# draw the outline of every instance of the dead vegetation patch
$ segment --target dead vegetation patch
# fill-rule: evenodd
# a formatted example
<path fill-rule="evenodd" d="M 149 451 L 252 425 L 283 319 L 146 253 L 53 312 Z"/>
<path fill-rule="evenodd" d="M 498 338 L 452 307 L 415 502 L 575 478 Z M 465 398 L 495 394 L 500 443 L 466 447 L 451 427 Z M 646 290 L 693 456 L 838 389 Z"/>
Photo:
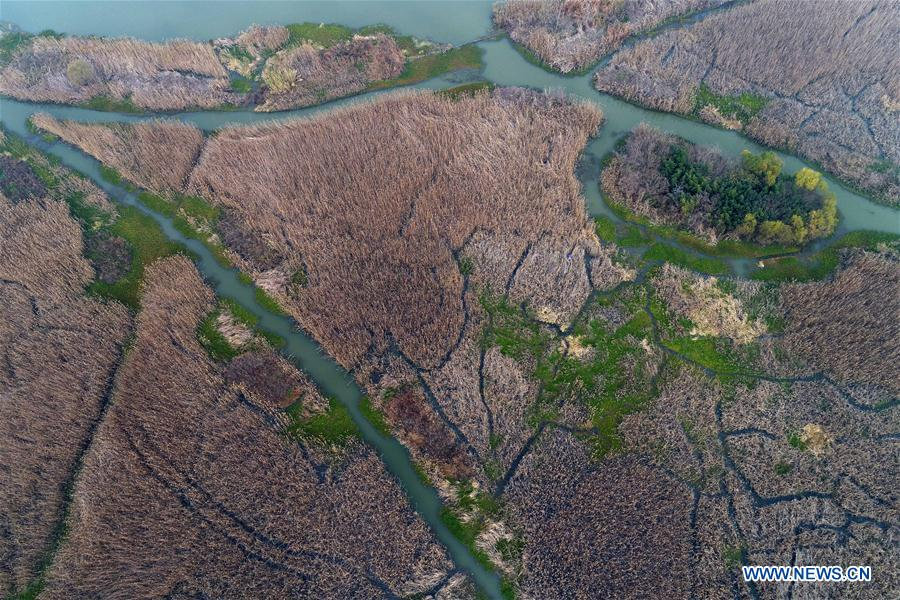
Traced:
<path fill-rule="evenodd" d="M 204 143 L 204 137 L 201 131 L 193 125 L 176 120 L 157 120 L 134 123 L 81 123 L 71 120 L 61 121 L 46 113 L 36 113 L 30 120 L 37 126 L 80 148 L 140 187 L 158 192 L 181 191 Z"/>
<path fill-rule="evenodd" d="M 406 57 L 393 38 L 382 34 L 370 36 L 355 36 L 350 40 L 325 49 L 306 44 L 282 51 L 266 62 L 261 77 L 266 86 L 262 102 L 256 111 L 275 111 L 312 105 L 363 91 L 372 82 L 398 77 L 403 71 Z"/>
<path fill-rule="evenodd" d="M 0 539 L 0 590 L 25 590 L 38 574 L 47 553 L 53 546 L 66 501 L 66 486 L 108 398 L 108 389 L 130 328 L 129 314 L 122 305 L 85 297 L 84 290 L 94 273 L 82 254 L 81 230 L 62 202 L 43 196 L 35 197 L 40 188 L 28 187 L 30 180 L 21 169 L 5 170 L 5 182 L 21 190 L 31 189 L 14 203 L 0 193 L 0 398 L 0 452 L 5 467 L 0 468 L 0 500 L 4 534 Z"/>
<path fill-rule="evenodd" d="M 900 392 L 900 323 L 897 318 L 900 313 L 900 263 L 888 253 L 877 254 L 858 251 L 847 257 L 844 265 L 829 282 L 788 285 L 782 289 L 782 296 L 789 320 L 785 341 L 789 348 L 820 368 L 832 372 L 844 381 L 870 383 Z"/>
<path fill-rule="evenodd" d="M 392 393 L 383 401 L 385 414 L 392 425 L 406 444 L 421 452 L 427 459 L 436 463 L 443 476 L 452 479 L 461 479 L 471 475 L 471 469 L 466 456 L 457 445 L 452 433 L 437 418 L 420 391 L 411 386 L 407 386 Z"/>
<path fill-rule="evenodd" d="M 509 0 L 494 4 L 493 19 L 496 25 L 504 29 L 515 42 L 521 44 L 547 65 L 565 73 L 584 70 L 602 57 L 618 49 L 627 38 L 637 33 L 651 29 L 668 19 L 721 5 L 726 0 L 675 0 L 667 2 L 656 2 L 648 0 Z"/>
<path fill-rule="evenodd" d="M 598 110 L 541 95 L 499 93 L 454 101 L 428 93 L 406 93 L 330 113 L 327 117 L 223 130 L 206 144 L 187 190 L 222 206 L 235 232 L 222 237 L 227 243 L 245 239 L 241 247 L 258 249 L 244 255 L 253 272 L 279 268 L 286 283 L 297 268 L 287 257 L 303 257 L 308 281 L 297 301 L 280 292 L 288 307 L 342 364 L 353 365 L 374 340 L 391 337 L 405 354 L 421 365 L 436 365 L 457 335 L 463 318 L 460 294 L 463 280 L 454 254 L 474 232 L 484 230 L 501 239 L 512 234 L 520 239 L 517 252 L 546 235 L 577 256 L 596 253 L 596 240 L 587 222 L 578 183 L 573 174 L 575 158 L 601 121 Z"/>
<path fill-rule="evenodd" d="M 892 107 L 900 96 L 900 60 L 893 41 L 900 34 L 898 4 L 873 0 L 835 3 L 824 11 L 819 1 L 761 0 L 732 7 L 683 29 L 674 30 L 640 42 L 620 52 L 596 73 L 596 88 L 656 109 L 698 116 L 720 126 L 736 127 L 767 145 L 784 148 L 819 163 L 829 171 L 891 204 L 900 199 L 900 126 Z"/>
<path fill-rule="evenodd" d="M 228 369 L 236 388 L 227 386 L 224 368 L 210 360 L 194 336 L 197 325 L 213 306 L 213 296 L 187 258 L 173 257 L 154 262 L 147 270 L 135 341 L 117 379 L 114 402 L 91 447 L 76 486 L 68 537 L 49 570 L 44 594 L 49 598 L 84 596 L 244 595 L 342 597 L 358 593 L 371 598 L 406 593 L 413 583 L 451 568 L 444 552 L 421 520 L 417 519 L 402 492 L 373 452 L 356 442 L 335 462 L 311 446 L 301 445 L 283 436 L 277 408 L 267 402 L 271 392 L 256 393 L 285 374 L 270 358 L 252 354 Z M 414 584 L 411 593 L 425 591 Z"/>
<path fill-rule="evenodd" d="M 237 100 L 237 95 L 229 91 L 228 75 L 209 44 L 182 40 L 154 43 L 130 39 L 115 39 L 37 36 L 33 38 L 14 54 L 10 62 L 3 68 L 0 80 L 0 93 L 23 100 L 72 104 L 96 102 L 117 104 L 119 108 L 155 110 L 179 110 L 189 107 L 216 108 L 226 102 Z"/>

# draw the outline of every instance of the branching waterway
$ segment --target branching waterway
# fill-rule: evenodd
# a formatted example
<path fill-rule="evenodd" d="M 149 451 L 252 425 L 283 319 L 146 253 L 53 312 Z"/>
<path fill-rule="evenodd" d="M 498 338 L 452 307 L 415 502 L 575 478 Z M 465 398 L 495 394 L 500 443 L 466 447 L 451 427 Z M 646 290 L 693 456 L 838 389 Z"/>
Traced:
<path fill-rule="evenodd" d="M 177 37 L 207 38 L 232 34 L 253 23 L 278 23 L 308 21 L 328 21 L 357 26 L 384 21 L 402 33 L 457 43 L 482 38 L 490 27 L 490 2 L 451 2 L 417 3 L 402 2 L 290 3 L 273 2 L 215 4 L 215 10 L 204 11 L 200 2 L 138 2 L 112 12 L 104 2 L 67 3 L 38 3 L 4 2 L 4 17 L 28 30 L 55 29 L 76 34 L 127 35 L 156 40 Z M 323 392 L 345 404 L 366 441 L 379 452 L 382 459 L 408 495 L 414 507 L 446 547 L 453 561 L 491 598 L 501 598 L 499 578 L 477 561 L 467 547 L 454 537 L 440 519 L 441 503 L 435 491 L 422 483 L 405 448 L 397 441 L 378 432 L 360 411 L 361 390 L 346 371 L 324 353 L 316 342 L 300 331 L 293 320 L 267 311 L 256 301 L 253 287 L 240 282 L 237 271 L 221 266 L 204 245 L 181 234 L 168 218 L 142 205 L 134 194 L 101 179 L 98 162 L 63 143 L 48 144 L 28 131 L 25 123 L 30 115 L 43 110 L 59 118 L 88 122 L 132 122 L 151 117 L 116 114 L 55 105 L 25 103 L 0 99 L 0 116 L 4 126 L 61 159 L 63 163 L 87 175 L 117 201 L 136 206 L 159 222 L 165 234 L 194 252 L 197 266 L 219 295 L 234 299 L 258 316 L 261 327 L 286 339 L 285 353 L 316 382 Z M 641 122 L 700 144 L 715 145 L 728 154 L 736 154 L 746 148 L 758 152 L 762 148 L 743 136 L 674 115 L 649 111 L 595 91 L 591 84 L 591 74 L 576 77 L 558 76 L 526 61 L 506 39 L 482 41 L 485 66 L 481 73 L 468 73 L 466 77 L 486 79 L 498 85 L 512 85 L 561 90 L 567 95 L 601 105 L 606 123 L 586 150 L 580 175 L 589 213 L 593 216 L 604 214 L 616 219 L 601 197 L 597 180 L 599 159 L 612 150 L 615 142 Z M 836 235 L 860 229 L 900 233 L 900 211 L 876 204 L 826 177 L 838 200 L 842 220 Z M 367 101 L 381 92 L 374 92 L 317 106 L 283 113 L 258 113 L 247 110 L 194 112 L 171 115 L 208 131 L 231 125 L 310 116 L 356 102 Z M 413 86 L 420 89 L 440 89 L 459 84 L 460 75 L 452 75 Z M 779 152 L 786 172 L 794 172 L 806 165 L 802 160 Z M 733 261 L 736 273 L 744 273 L 746 265 Z M 184 17 L 204 13 L 204 21 Z"/>

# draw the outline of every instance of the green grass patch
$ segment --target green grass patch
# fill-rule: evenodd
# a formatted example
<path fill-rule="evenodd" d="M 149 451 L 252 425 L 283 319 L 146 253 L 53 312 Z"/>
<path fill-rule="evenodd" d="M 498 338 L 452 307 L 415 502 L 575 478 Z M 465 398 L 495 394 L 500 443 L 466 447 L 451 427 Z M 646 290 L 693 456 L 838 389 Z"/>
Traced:
<path fill-rule="evenodd" d="M 1 126 L 0 129 L 3 133 L 3 143 L 0 147 L 0 151 L 10 154 L 12 157 L 22 159 L 30 153 L 31 149 L 26 142 L 16 135 Z"/>
<path fill-rule="evenodd" d="M 484 526 L 484 520 L 478 517 L 464 521 L 451 509 L 447 507 L 442 507 L 440 514 L 440 518 L 451 533 L 455 537 L 467 547 L 469 551 L 478 562 L 488 570 L 493 570 L 496 568 L 490 560 L 486 553 L 475 546 L 475 541 Z"/>
<path fill-rule="evenodd" d="M 688 359 L 719 374 L 734 375 L 752 375 L 755 370 L 746 366 L 752 357 L 753 350 L 747 349 L 742 353 L 729 341 L 721 338 L 680 336 L 663 341 L 665 346 L 679 353 Z"/>
<path fill-rule="evenodd" d="M 32 157 L 28 157 L 26 160 L 37 178 L 41 180 L 45 187 L 52 190 L 56 188 L 59 184 L 59 180 L 50 168 Z"/>
<path fill-rule="evenodd" d="M 474 263 L 471 258 L 467 257 L 461 257 L 458 263 L 458 267 L 460 272 L 463 276 L 467 276 L 471 275 L 474 271 Z"/>
<path fill-rule="evenodd" d="M 651 238 L 644 233 L 641 228 L 633 225 L 625 224 L 619 228 L 616 240 L 617 245 L 623 247 L 640 247 L 645 246 L 651 243 Z"/>
<path fill-rule="evenodd" d="M 102 178 L 106 181 L 115 185 L 121 186 L 126 183 L 124 178 L 117 169 L 101 164 L 99 167 L 99 171 Z"/>
<path fill-rule="evenodd" d="M 801 451 L 806 450 L 807 444 L 801 437 L 798 432 L 793 432 L 788 435 L 787 439 L 790 446 Z"/>
<path fill-rule="evenodd" d="M 727 263 L 717 258 L 698 256 L 676 247 L 657 242 L 653 244 L 643 257 L 648 260 L 660 260 L 696 271 L 713 275 L 731 274 L 732 270 Z"/>
<path fill-rule="evenodd" d="M 143 114 L 145 110 L 135 105 L 129 96 L 123 99 L 117 99 L 103 95 L 99 95 L 79 104 L 80 107 L 93 110 L 109 112 L 116 112 L 130 114 Z"/>
<path fill-rule="evenodd" d="M 215 231 L 221 208 L 212 205 L 199 197 L 176 194 L 164 196 L 145 191 L 138 193 L 139 201 L 152 210 L 170 218 L 175 229 L 187 237 L 199 241 L 208 249 L 219 264 L 228 267 L 233 266 L 225 248 L 221 243 L 212 241 L 209 233 L 203 230 Z M 114 172 L 111 177 L 121 180 L 121 176 Z"/>
<path fill-rule="evenodd" d="M 598 237 L 603 241 L 611 243 L 616 242 L 617 232 L 616 223 L 610 217 L 603 215 L 601 215 L 595 218 L 595 230 Z"/>
<path fill-rule="evenodd" d="M 683 231 L 677 231 L 672 235 L 665 235 L 661 232 L 655 231 L 663 237 L 674 239 L 682 244 L 699 252 L 717 257 L 754 258 L 778 254 L 785 254 L 798 251 L 798 246 L 771 245 L 764 246 L 741 240 L 723 240 L 715 244 L 711 244 L 699 237 Z"/>
<path fill-rule="evenodd" d="M 112 223 L 112 216 L 104 210 L 94 205 L 84 202 L 85 192 L 74 192 L 65 198 L 69 208 L 70 215 L 80 223 L 86 234 L 108 226 Z"/>
<path fill-rule="evenodd" d="M 672 226 L 662 226 L 653 224 L 649 219 L 607 199 L 606 203 L 613 212 L 623 220 L 643 226 L 650 232 L 662 238 L 676 241 L 689 248 L 701 253 L 720 258 L 754 258 L 776 254 L 784 254 L 797 251 L 798 246 L 770 245 L 764 246 L 741 240 L 723 240 L 715 244 L 711 244 L 702 238 L 691 233 Z M 632 236 L 627 237 L 627 241 L 634 246 L 646 245 L 649 241 L 649 237 L 644 236 L 642 244 L 638 236 L 632 232 Z M 626 245 L 620 241 L 618 245 Z"/>
<path fill-rule="evenodd" d="M 756 269 L 750 276 L 753 280 L 773 282 L 796 281 L 800 282 L 826 279 L 835 271 L 839 263 L 839 250 L 849 248 L 859 248 L 874 251 L 882 244 L 895 244 L 900 239 L 900 235 L 890 233 L 865 230 L 859 230 L 848 233 L 825 248 L 819 251 L 804 257 L 784 257 L 767 261 L 764 267 Z"/>
<path fill-rule="evenodd" d="M 485 81 L 476 81 L 445 89 L 438 92 L 436 94 L 455 100 L 468 97 L 474 97 L 477 93 L 485 90 L 490 91 L 495 87 L 492 83 Z"/>
<path fill-rule="evenodd" d="M 26 32 L 20 31 L 15 31 L 4 34 L 0 39 L 0 65 L 7 65 L 12 59 L 15 54 L 20 48 L 24 47 L 30 43 L 34 36 Z"/>
<path fill-rule="evenodd" d="M 248 93 L 252 91 L 253 84 L 251 80 L 245 77 L 241 76 L 236 76 L 230 81 L 231 90 L 238 93 Z"/>
<path fill-rule="evenodd" d="M 713 92 L 705 83 L 701 83 L 696 92 L 693 112 L 695 116 L 699 116 L 700 110 L 705 106 L 710 105 L 716 108 L 723 117 L 736 119 L 745 125 L 768 103 L 768 98 L 746 92 L 736 96 L 720 95 Z"/>
<path fill-rule="evenodd" d="M 255 287 L 254 293 L 256 301 L 265 309 L 270 312 L 281 315 L 285 315 L 287 314 L 278 301 L 266 291 L 259 287 Z"/>
<path fill-rule="evenodd" d="M 540 327 L 526 311 L 509 305 L 504 297 L 495 298 L 485 293 L 480 300 L 489 317 L 484 331 L 482 344 L 499 347 L 502 353 L 527 366 L 530 378 L 538 381 L 540 392 L 534 405 L 529 407 L 527 422 L 535 428 L 543 421 L 555 418 L 560 403 L 566 399 L 578 399 L 589 407 L 593 425 L 598 431 L 588 439 L 596 460 L 622 448 L 618 428 L 625 416 L 645 406 L 656 393 L 648 375 L 647 358 L 640 341 L 650 336 L 650 320 L 646 313 L 638 309 L 633 318 L 615 331 L 607 331 L 603 321 L 598 320 L 576 325 L 573 331 L 580 344 L 594 349 L 588 359 L 582 359 L 562 352 L 558 338 Z M 626 370 L 625 364 L 634 365 Z"/>
<path fill-rule="evenodd" d="M 346 407 L 338 401 L 332 398 L 327 411 L 305 418 L 300 417 L 300 403 L 296 403 L 287 410 L 292 421 L 285 432 L 289 435 L 296 438 L 313 441 L 331 446 L 343 446 L 360 435 L 359 431 Z"/>
<path fill-rule="evenodd" d="M 283 348 L 287 342 L 278 334 L 264 330 L 259 327 L 259 321 L 258 317 L 242 305 L 229 298 L 223 298 L 220 302 L 220 306 L 229 311 L 236 321 L 242 324 L 253 331 L 257 335 L 264 339 L 268 345 L 275 349 Z"/>
<path fill-rule="evenodd" d="M 745 547 L 738 545 L 734 546 L 726 546 L 723 550 L 723 560 L 727 568 L 734 569 L 742 565 L 745 560 Z"/>
<path fill-rule="evenodd" d="M 53 143 L 59 140 L 59 136 L 43 130 L 35 125 L 31 117 L 26 120 L 26 129 L 33 134 L 37 135 L 44 141 L 48 143 Z"/>
<path fill-rule="evenodd" d="M 360 409 L 363 415 L 373 426 L 377 431 L 386 436 L 391 436 L 391 432 L 384 414 L 381 410 L 373 405 L 371 400 L 367 395 L 360 400 Z"/>
<path fill-rule="evenodd" d="M 396 86 L 408 85 L 431 79 L 446 73 L 463 69 L 480 69 L 483 65 L 482 58 L 483 50 L 474 44 L 470 44 L 461 47 L 452 49 L 442 53 L 425 55 L 421 57 L 408 60 L 404 70 L 399 77 L 392 79 L 377 81 L 370 84 L 368 90 L 384 89 Z"/>
<path fill-rule="evenodd" d="M 775 473 L 780 476 L 784 476 L 788 474 L 793 468 L 791 464 L 786 462 L 781 461 L 775 464 L 774 469 Z"/>
<path fill-rule="evenodd" d="M 217 326 L 217 320 L 221 313 L 221 308 L 217 308 L 208 314 L 199 324 L 197 328 L 196 337 L 207 353 L 212 358 L 217 361 L 227 362 L 234 358 L 241 353 L 240 349 L 233 347 L 219 330 Z"/>
<path fill-rule="evenodd" d="M 894 170 L 898 170 L 900 168 L 891 161 L 886 159 L 884 160 L 879 160 L 872 163 L 868 167 L 870 171 L 877 173 L 885 173 Z"/>
<path fill-rule="evenodd" d="M 312 23 L 306 22 L 287 25 L 289 36 L 286 46 L 291 47 L 306 43 L 327 48 L 351 39 L 353 35 L 353 29 L 339 24 Z"/>
<path fill-rule="evenodd" d="M 253 62 L 253 55 L 244 47 L 238 44 L 234 44 L 225 48 L 224 52 L 239 61 L 246 62 Z"/>
<path fill-rule="evenodd" d="M 110 234 L 124 238 L 131 248 L 132 258 L 132 265 L 127 275 L 112 284 L 99 281 L 92 282 L 88 290 L 103 297 L 116 299 L 134 310 L 138 310 L 140 303 L 140 287 L 146 266 L 163 257 L 170 256 L 185 250 L 182 246 L 168 239 L 154 219 L 132 206 L 120 205 L 118 208 L 119 216 L 117 220 L 107 227 Z"/>

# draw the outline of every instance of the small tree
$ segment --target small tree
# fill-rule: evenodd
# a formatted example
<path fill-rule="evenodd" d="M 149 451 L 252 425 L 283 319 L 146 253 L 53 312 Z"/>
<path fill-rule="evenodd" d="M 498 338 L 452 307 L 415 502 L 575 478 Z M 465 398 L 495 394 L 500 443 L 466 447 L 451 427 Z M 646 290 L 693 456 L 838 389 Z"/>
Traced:
<path fill-rule="evenodd" d="M 758 238 L 764 244 L 775 242 L 786 245 L 794 243 L 794 233 L 790 226 L 779 220 L 769 220 L 761 223 L 758 230 Z"/>
<path fill-rule="evenodd" d="M 763 179 L 769 187 L 773 186 L 776 182 L 781 172 L 783 164 L 780 158 L 773 151 L 766 151 L 757 156 L 748 150 L 743 150 L 742 155 L 745 169 L 757 175 Z"/>
<path fill-rule="evenodd" d="M 753 213 L 747 213 L 744 218 L 742 223 L 735 229 L 737 235 L 743 238 L 749 238 L 753 236 L 757 227 L 757 219 Z"/>
<path fill-rule="evenodd" d="M 803 219 L 800 215 L 793 215 L 791 218 L 791 226 L 795 243 L 802 244 L 807 238 L 808 231 Z"/>
<path fill-rule="evenodd" d="M 822 208 L 810 211 L 808 216 L 809 220 L 808 231 L 808 235 L 809 239 L 826 237 L 832 234 L 837 225 L 838 219 L 836 203 L 836 198 L 833 193 L 827 192 L 823 202 Z"/>
<path fill-rule="evenodd" d="M 795 183 L 797 187 L 811 191 L 816 189 L 818 187 L 821 180 L 821 173 L 812 169 L 804 167 L 795 174 Z"/>

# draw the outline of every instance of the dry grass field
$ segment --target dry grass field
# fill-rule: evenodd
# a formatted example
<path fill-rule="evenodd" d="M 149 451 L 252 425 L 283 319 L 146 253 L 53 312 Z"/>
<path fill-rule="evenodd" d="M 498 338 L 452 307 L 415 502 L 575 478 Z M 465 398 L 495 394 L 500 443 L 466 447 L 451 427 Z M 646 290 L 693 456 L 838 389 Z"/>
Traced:
<path fill-rule="evenodd" d="M 628 37 L 653 29 L 667 20 L 721 5 L 727 0 L 676 0 L 665 2 L 646 0 L 510 0 L 496 3 L 493 10 L 493 19 L 496 25 L 505 30 L 513 41 L 523 46 L 545 64 L 564 73 L 584 70 L 604 56 L 618 49 Z"/>
<path fill-rule="evenodd" d="M 282 110 L 312 105 L 363 91 L 373 82 L 392 79 L 400 76 L 404 69 L 406 57 L 393 38 L 383 34 L 371 36 L 359 36 L 326 49 L 318 48 L 308 43 L 280 52 L 266 62 L 261 77 L 267 85 L 262 102 L 256 110 L 265 111 Z"/>
<path fill-rule="evenodd" d="M 860 555 L 887 575 L 855 592 L 859 598 L 885 597 L 898 581 L 889 564 L 897 531 L 889 509 L 897 503 L 895 470 L 871 467 L 893 461 L 897 404 L 885 390 L 895 376 L 892 328 L 878 329 L 872 300 L 893 288 L 897 263 L 888 254 L 847 259 L 832 281 L 795 287 L 719 278 L 625 256 L 594 233 L 574 171 L 576 158 L 601 121 L 599 111 L 552 95 L 508 88 L 454 100 L 429 93 L 398 93 L 309 119 L 223 129 L 207 139 L 183 190 L 222 208 L 219 232 L 241 266 L 350 371 L 367 394 L 369 410 L 403 442 L 446 501 L 445 522 L 481 561 L 492 565 L 522 597 L 777 597 L 775 586 L 750 589 L 740 579 L 740 564 L 788 564 L 796 556 L 847 565 Z M 184 258 L 151 266 L 135 344 L 122 371 L 113 406 L 77 484 L 71 538 L 50 572 L 48 591 L 60 598 L 69 585 L 88 596 L 110 588 L 128 595 L 224 595 L 224 584 L 247 593 L 279 595 L 291 586 L 327 597 L 420 592 L 439 581 L 450 567 L 374 457 L 354 441 L 326 454 L 296 419 L 312 421 L 334 409 L 268 354 L 253 351 L 228 361 L 212 362 L 196 341 L 197 323 L 213 309 L 212 297 Z M 176 561 L 156 544 L 129 545 L 137 535 L 185 549 Z M 836 365 L 815 351 L 821 346 L 859 355 Z M 103 133 L 98 125 L 74 141 L 87 148 Z M 164 369 L 172 376 L 164 394 L 155 372 Z M 278 436 L 286 421 L 296 448 Z M 690 155 L 718 164 L 699 146 Z M 147 173 L 164 172 L 161 162 L 143 165 Z M 115 499 L 97 490 L 124 489 Z M 242 588 L 251 578 L 267 587 Z M 853 369 L 865 378 L 840 378 Z"/>
<path fill-rule="evenodd" d="M 900 264 L 895 256 L 858 251 L 846 259 L 846 264 L 831 281 L 785 286 L 782 296 L 791 325 L 786 332 L 786 341 L 792 350 L 818 367 L 834 374 L 842 381 L 859 382 L 885 387 L 895 394 L 900 393 L 900 312 Z"/>
<path fill-rule="evenodd" d="M 26 161 L 6 155 L 3 159 L 4 185 L 40 192 L 11 199 L 0 193 L 0 458 L 0 589 L 4 595 L 26 589 L 42 569 L 57 538 L 74 471 L 108 402 L 113 378 L 130 326 L 130 316 L 123 305 L 85 296 L 85 288 L 95 276 L 90 263 L 84 258 L 81 230 L 58 193 L 64 189 L 83 185 L 69 181 L 59 183 L 53 191 L 23 185 L 36 176 Z"/>
<path fill-rule="evenodd" d="M 486 95 L 455 101 L 426 92 L 393 96 L 307 120 L 224 129 L 206 143 L 186 191 L 223 206 L 226 224 L 235 231 L 224 239 L 248 238 L 244 258 L 257 274 L 275 268 L 282 285 L 273 291 L 342 364 L 353 367 L 373 344 L 383 349 L 392 344 L 419 366 L 436 366 L 448 352 L 464 326 L 463 279 L 456 256 L 477 231 L 511 242 L 516 257 L 529 245 L 546 236 L 565 239 L 569 249 L 596 247 L 572 168 L 579 152 L 601 121 L 599 110 L 529 93 Z M 288 285 L 295 271 L 305 271 L 307 283 L 292 297 Z"/>
<path fill-rule="evenodd" d="M 22 100 L 87 105 L 98 108 L 113 108 L 121 110 L 179 110 L 189 107 L 216 108 L 227 102 L 239 102 L 240 96 L 230 91 L 228 74 L 217 58 L 210 44 L 187 41 L 172 41 L 164 43 L 150 43 L 132 39 L 113 39 L 36 36 L 22 45 L 3 68 L 0 80 L 0 93 Z"/>
<path fill-rule="evenodd" d="M 120 207 L 119 215 L 98 188 L 8 135 L 4 135 L 1 185 L 21 192 L 14 201 L 0 193 L 0 391 L 3 428 L 0 506 L 0 590 L 12 597 L 144 597 L 198 595 L 221 597 L 308 595 L 326 598 L 394 597 L 425 592 L 446 580 L 453 565 L 375 453 L 360 441 L 354 429 L 301 372 L 263 345 L 243 343 L 250 351 L 215 362 L 201 343 L 200 325 L 222 309 L 187 258 L 168 256 L 175 249 L 154 237 L 153 225 Z M 103 278 L 109 248 L 91 244 L 122 242 L 133 267 L 106 282 Z M 116 298 L 123 281 L 141 287 L 130 307 L 138 310 L 135 319 Z M 216 324 L 229 343 L 235 342 L 240 324 Z M 342 437 L 328 439 L 328 423 L 337 418 Z"/>
<path fill-rule="evenodd" d="M 371 450 L 355 442 L 336 457 L 325 450 L 284 438 L 275 406 L 226 384 L 221 367 L 210 360 L 196 338 L 197 324 L 213 306 L 213 296 L 188 259 L 179 257 L 160 260 L 147 269 L 135 340 L 117 377 L 113 405 L 99 429 L 77 483 L 68 535 L 47 576 L 46 598 L 114 596 L 141 597 L 181 596 L 234 597 L 259 596 L 382 597 L 423 591 L 446 572 L 450 564 L 423 522 L 416 518 L 400 489 Z"/>
<path fill-rule="evenodd" d="M 738 129 L 764 143 L 798 153 L 888 203 L 896 203 L 900 195 L 900 133 L 897 116 L 900 99 L 900 60 L 894 43 L 900 33 L 900 8 L 894 1 L 829 2 L 827 11 L 816 1 L 759 0 L 711 16 L 696 24 L 643 41 L 621 52 L 595 74 L 596 88 L 659 110 L 690 114 L 717 125 Z"/>
<path fill-rule="evenodd" d="M 125 112 L 172 112 L 190 109 L 227 109 L 249 105 L 260 111 L 288 110 L 313 105 L 369 90 L 415 83 L 458 69 L 477 68 L 481 65 L 480 50 L 472 45 L 458 48 L 398 34 L 385 24 L 353 29 L 337 24 L 297 23 L 284 26 L 252 26 L 235 36 L 202 42 L 175 39 L 155 44 L 129 38 L 71 37 L 49 31 L 34 35 L 14 30 L 0 33 L 0 93 L 21 100 L 81 105 L 92 109 Z"/>
<path fill-rule="evenodd" d="M 193 125 L 174 120 L 147 121 L 131 124 L 85 124 L 74 121 L 60 121 L 45 113 L 39 113 L 31 116 L 31 122 L 36 126 L 55 135 L 80 148 L 140 187 L 159 192 L 181 191 L 205 141 L 202 132 Z"/>

